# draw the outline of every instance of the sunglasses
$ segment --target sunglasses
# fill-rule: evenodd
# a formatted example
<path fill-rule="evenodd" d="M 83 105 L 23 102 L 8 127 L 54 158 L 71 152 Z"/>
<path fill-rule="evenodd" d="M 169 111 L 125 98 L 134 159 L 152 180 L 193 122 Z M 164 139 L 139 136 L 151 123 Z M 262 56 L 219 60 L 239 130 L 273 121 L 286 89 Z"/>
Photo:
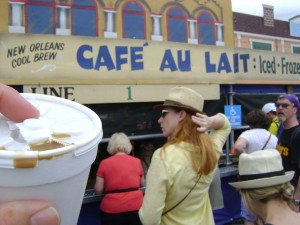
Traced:
<path fill-rule="evenodd" d="M 165 118 L 168 113 L 172 111 L 166 110 L 162 110 L 161 114 L 162 112 L 161 117 L 164 118 Z"/>
<path fill-rule="evenodd" d="M 278 109 L 281 105 L 282 108 L 287 108 L 289 106 L 293 106 L 293 104 L 283 103 L 275 103 L 275 105 Z"/>

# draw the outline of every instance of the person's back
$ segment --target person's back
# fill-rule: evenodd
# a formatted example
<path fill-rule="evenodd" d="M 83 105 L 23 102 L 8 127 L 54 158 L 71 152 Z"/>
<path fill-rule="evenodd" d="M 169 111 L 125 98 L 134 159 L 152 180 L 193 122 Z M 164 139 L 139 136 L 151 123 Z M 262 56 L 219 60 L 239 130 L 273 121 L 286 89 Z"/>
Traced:
<path fill-rule="evenodd" d="M 110 213 L 115 213 L 127 211 L 131 211 L 138 210 L 142 204 L 143 198 L 143 192 L 137 189 L 140 188 L 140 181 L 142 172 L 140 160 L 136 158 L 126 154 L 117 154 L 102 161 L 100 166 L 97 175 L 103 177 L 105 181 L 105 195 L 102 200 L 100 208 L 104 211 Z"/>
<path fill-rule="evenodd" d="M 265 129 L 259 128 L 255 128 L 243 132 L 239 137 L 239 138 L 243 138 L 248 141 L 247 142 L 246 147 L 244 152 L 249 153 L 262 149 L 275 148 L 277 144 L 277 137 L 276 137 L 267 130 Z"/>
<path fill-rule="evenodd" d="M 202 113 L 204 100 L 201 95 L 191 89 L 183 87 L 176 87 L 171 89 L 170 93 L 164 103 L 155 107 L 157 110 L 162 110 L 162 114 L 158 121 L 162 129 L 163 135 L 168 138 L 167 143 L 161 148 L 155 151 L 147 175 L 147 186 L 142 207 L 139 211 L 140 218 L 144 225 L 156 224 L 165 225 L 189 224 L 196 225 L 214 225 L 214 220 L 209 198 L 208 190 L 213 178 L 214 172 L 217 166 L 218 159 L 222 152 L 222 148 L 230 131 L 230 124 L 225 115 L 219 114 L 209 117 Z M 205 132 L 210 128 L 213 130 L 209 135 Z"/>
<path fill-rule="evenodd" d="M 174 144 L 168 145 L 164 150 L 161 148 L 155 151 L 152 160 L 154 166 L 150 165 L 147 176 L 147 185 L 142 212 L 140 209 L 140 215 L 144 216 L 144 212 L 152 211 L 151 216 L 147 215 L 146 224 L 159 224 L 163 225 L 178 224 L 190 224 L 197 225 L 206 224 L 210 225 L 214 224 L 214 220 L 211 207 L 208 191 L 210 185 L 213 179 L 214 173 L 217 167 L 208 174 L 199 176 L 196 172 L 191 162 L 191 152 L 193 152 L 193 145 L 183 142 Z M 222 149 L 222 143 L 225 143 L 226 139 L 226 135 L 230 130 L 230 125 L 227 119 L 223 128 L 212 133 L 210 137 L 214 147 L 214 151 L 220 156 Z M 153 209 L 158 205 L 164 206 L 167 211 L 171 209 L 167 214 L 163 214 L 159 223 L 159 216 L 161 212 L 161 209 Z M 189 194 L 186 200 L 181 201 L 187 194 L 188 192 Z M 148 218 L 152 218 L 150 223 Z M 173 210 L 172 208 L 176 205 L 177 205 Z M 154 192 L 151 190 L 157 190 Z"/>
<path fill-rule="evenodd" d="M 262 110 L 258 109 L 253 110 L 247 114 L 246 123 L 250 126 L 250 130 L 245 131 L 239 136 L 234 145 L 235 151 L 236 149 L 237 154 L 240 154 L 244 152 L 246 153 L 250 153 L 259 150 L 270 148 L 275 148 L 277 143 L 277 137 L 270 133 L 267 129 L 269 127 L 270 121 L 268 117 Z"/>
<path fill-rule="evenodd" d="M 143 193 L 139 188 L 144 185 L 144 174 L 140 160 L 129 155 L 132 149 L 132 146 L 127 136 L 123 133 L 114 133 L 110 139 L 107 150 L 112 156 L 101 161 L 97 172 L 95 189 L 98 194 L 106 193 L 105 194 L 100 204 L 101 220 L 101 225 L 141 225 L 141 223 L 138 215 L 138 211 L 142 204 L 143 198 Z"/>
<path fill-rule="evenodd" d="M 164 182 L 158 183 L 147 179 L 147 184 L 146 195 L 147 193 L 147 189 L 168 190 L 166 194 L 165 199 L 161 198 L 160 194 L 157 196 L 150 196 L 151 198 L 155 198 L 168 210 L 178 203 L 193 187 L 196 183 L 195 191 L 190 192 L 187 200 L 183 201 L 175 208 L 161 218 L 161 224 L 167 225 L 170 224 L 192 224 L 214 224 L 208 193 L 208 189 L 213 177 L 213 172 L 200 178 L 201 179 L 197 182 L 198 176 L 193 168 L 190 159 L 190 154 L 192 146 L 183 142 L 179 144 L 168 146 L 163 153 L 161 148 L 156 151 L 153 156 L 154 163 L 158 161 L 163 162 L 162 166 L 166 167 L 169 170 L 165 171 L 162 167 L 154 167 L 148 171 L 148 178 L 159 178 L 160 181 L 163 177 Z M 156 215 L 154 214 L 152 219 L 156 220 Z M 163 161 L 161 161 L 161 153 L 163 157 Z M 151 205 L 148 205 L 150 211 Z M 163 197 L 165 193 L 161 193 Z"/>

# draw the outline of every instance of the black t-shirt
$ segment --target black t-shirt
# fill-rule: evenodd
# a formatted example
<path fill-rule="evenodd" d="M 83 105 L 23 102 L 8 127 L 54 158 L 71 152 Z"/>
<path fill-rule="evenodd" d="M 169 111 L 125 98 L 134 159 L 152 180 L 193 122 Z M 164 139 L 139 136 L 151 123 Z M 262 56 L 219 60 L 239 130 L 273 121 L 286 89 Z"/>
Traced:
<path fill-rule="evenodd" d="M 297 129 L 300 129 L 300 125 L 299 125 L 297 126 L 296 126 L 286 130 L 284 129 L 278 139 L 277 149 L 280 153 L 282 157 L 283 166 L 286 172 L 287 171 L 295 171 L 295 174 L 291 182 L 294 187 L 298 186 L 297 185 L 298 180 L 300 172 L 299 170 L 300 158 L 300 131 Z M 295 134 L 293 134 L 294 132 L 295 130 Z M 292 142 L 291 138 L 293 138 Z"/>

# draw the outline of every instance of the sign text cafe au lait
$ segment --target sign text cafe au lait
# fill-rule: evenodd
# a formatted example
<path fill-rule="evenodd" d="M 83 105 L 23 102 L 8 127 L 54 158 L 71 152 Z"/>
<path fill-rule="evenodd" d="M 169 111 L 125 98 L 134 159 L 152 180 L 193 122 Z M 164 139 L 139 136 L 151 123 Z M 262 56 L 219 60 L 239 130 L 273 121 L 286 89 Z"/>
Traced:
<path fill-rule="evenodd" d="M 91 85 L 90 87 L 102 85 L 107 85 L 109 91 L 109 85 L 124 85 L 124 89 L 127 89 L 127 99 L 129 92 L 128 85 L 144 86 L 146 91 L 148 86 L 153 88 L 153 84 L 160 85 L 209 85 L 216 87 L 221 84 L 300 84 L 300 55 L 284 54 L 262 51 L 255 51 L 247 49 L 235 49 L 229 48 L 165 42 L 156 42 L 143 40 L 121 39 L 104 39 L 84 37 L 69 37 L 53 35 L 33 35 L 0 33 L 1 48 L 0 55 L 0 81 L 7 84 L 18 84 L 25 85 L 30 93 L 38 90 L 32 88 L 36 86 L 40 88 L 44 85 Z"/>

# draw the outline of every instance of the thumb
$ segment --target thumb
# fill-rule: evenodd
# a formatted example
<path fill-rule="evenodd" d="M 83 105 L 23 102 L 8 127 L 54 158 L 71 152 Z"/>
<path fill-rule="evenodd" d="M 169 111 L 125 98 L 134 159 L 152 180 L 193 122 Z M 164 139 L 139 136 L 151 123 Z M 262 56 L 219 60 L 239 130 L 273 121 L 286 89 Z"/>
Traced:
<path fill-rule="evenodd" d="M 16 201 L 0 204 L 0 224 L 3 225 L 59 225 L 60 221 L 58 213 L 55 208 L 48 203 L 43 201 L 33 201 L 27 200 L 29 201 Z"/>

